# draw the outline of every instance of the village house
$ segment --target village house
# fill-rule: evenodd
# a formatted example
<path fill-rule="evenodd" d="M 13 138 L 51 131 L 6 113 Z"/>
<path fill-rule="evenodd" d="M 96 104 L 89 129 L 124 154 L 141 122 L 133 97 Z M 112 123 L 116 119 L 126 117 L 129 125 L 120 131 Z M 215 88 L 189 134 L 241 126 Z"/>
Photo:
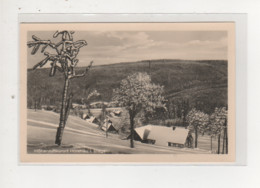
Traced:
<path fill-rule="evenodd" d="M 121 115 L 121 111 L 119 110 L 114 110 L 113 112 L 115 116 L 120 116 Z"/>
<path fill-rule="evenodd" d="M 90 105 L 91 108 L 102 108 L 103 105 L 106 105 L 107 107 L 108 103 L 107 102 L 99 101 L 95 102 L 92 102 Z"/>
<path fill-rule="evenodd" d="M 102 128 L 103 131 L 111 132 L 116 133 L 118 133 L 117 129 L 115 128 L 111 120 L 110 119 L 106 119 L 104 122 L 104 123 L 101 128 Z"/>
<path fill-rule="evenodd" d="M 82 118 L 83 120 L 90 119 L 90 115 L 88 114 L 84 114 L 86 113 L 82 114 Z"/>
<path fill-rule="evenodd" d="M 91 116 L 85 120 L 88 121 L 86 122 L 97 124 L 99 123 L 99 121 L 95 116 Z"/>
<path fill-rule="evenodd" d="M 140 141 L 144 143 L 148 143 L 163 146 L 184 147 L 186 145 L 190 138 L 189 139 L 190 134 L 188 129 L 180 127 L 169 127 L 161 126 L 149 125 L 148 125 L 140 127 L 134 129 L 134 140 Z M 129 135 L 128 138 L 129 139 L 131 135 Z"/>
<path fill-rule="evenodd" d="M 87 106 L 84 104 L 82 104 L 72 103 L 72 109 L 86 109 Z"/>

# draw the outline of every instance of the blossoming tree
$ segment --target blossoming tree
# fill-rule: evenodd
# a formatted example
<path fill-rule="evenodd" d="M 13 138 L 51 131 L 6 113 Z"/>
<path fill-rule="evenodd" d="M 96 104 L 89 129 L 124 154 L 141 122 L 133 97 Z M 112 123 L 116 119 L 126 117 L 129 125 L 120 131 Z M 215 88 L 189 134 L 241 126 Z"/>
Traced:
<path fill-rule="evenodd" d="M 126 79 L 121 81 L 120 88 L 113 90 L 113 100 L 117 102 L 120 106 L 125 107 L 129 114 L 130 120 L 130 127 L 131 131 L 130 142 L 130 147 L 133 148 L 134 146 L 134 120 L 137 114 L 143 110 L 147 112 L 153 112 L 157 108 L 161 107 L 165 108 L 163 93 L 164 91 L 163 86 L 157 85 L 151 82 L 151 77 L 146 73 L 142 73 L 138 72 L 128 76 Z"/>
<path fill-rule="evenodd" d="M 224 155 L 224 150 L 226 145 L 226 153 L 228 153 L 228 144 L 227 127 L 227 111 L 225 107 L 221 107 L 223 108 L 215 108 L 214 112 L 210 115 L 210 122 L 208 128 L 211 135 L 212 136 L 217 136 L 218 138 L 218 150 L 217 152 L 219 155 L 220 151 L 220 144 L 221 134 L 223 131 L 223 148 L 222 146 L 223 152 L 222 152 Z"/>
<path fill-rule="evenodd" d="M 190 129 L 193 130 L 194 130 L 195 136 L 195 148 L 197 148 L 198 144 L 198 136 L 199 132 L 204 133 L 205 130 L 209 122 L 209 115 L 202 112 L 193 108 L 187 115 L 186 119 L 189 124 Z"/>

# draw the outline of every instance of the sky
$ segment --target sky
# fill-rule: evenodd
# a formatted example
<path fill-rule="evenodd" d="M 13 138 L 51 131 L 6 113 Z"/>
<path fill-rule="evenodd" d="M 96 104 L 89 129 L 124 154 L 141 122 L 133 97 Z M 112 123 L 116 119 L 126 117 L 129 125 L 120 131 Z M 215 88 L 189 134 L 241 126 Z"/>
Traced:
<path fill-rule="evenodd" d="M 86 40 L 89 45 L 82 47 L 77 57 L 79 60 L 78 66 L 84 66 L 88 65 L 90 61 L 94 60 L 94 65 L 100 65 L 124 62 L 131 62 L 143 60 L 162 59 L 173 59 L 196 60 L 227 60 L 227 31 L 76 31 L 73 35 L 74 41 L 79 40 Z M 55 42 L 59 41 L 56 37 L 54 40 L 52 36 L 55 31 L 29 31 L 27 38 L 28 41 L 32 40 L 30 36 L 35 35 L 42 39 L 49 39 Z M 30 53 L 32 49 L 28 49 L 27 53 L 28 61 L 28 68 L 31 68 L 35 64 L 43 59 L 45 56 L 38 51 L 36 55 L 31 55 Z M 51 50 L 47 48 L 46 51 L 50 51 L 51 54 Z"/>

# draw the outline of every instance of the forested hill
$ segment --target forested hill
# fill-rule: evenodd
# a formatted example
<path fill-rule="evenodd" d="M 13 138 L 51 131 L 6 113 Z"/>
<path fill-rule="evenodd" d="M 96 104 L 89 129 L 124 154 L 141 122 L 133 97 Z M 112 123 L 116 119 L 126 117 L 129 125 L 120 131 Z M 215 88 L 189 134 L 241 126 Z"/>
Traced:
<path fill-rule="evenodd" d="M 181 101 L 189 101 L 190 106 L 195 106 L 206 112 L 212 111 L 215 107 L 227 105 L 227 61 L 213 60 L 215 61 L 200 61 L 178 60 L 152 60 L 150 61 L 144 61 L 95 66 L 91 70 L 87 76 L 79 79 L 74 79 L 71 84 L 71 89 L 74 95 L 73 101 L 79 103 L 87 94 L 90 88 L 95 89 L 101 94 L 101 98 L 95 100 L 99 100 L 110 101 L 112 96 L 113 89 L 119 87 L 120 81 L 130 74 L 138 71 L 150 73 L 153 82 L 165 86 L 165 94 L 169 101 L 173 101 L 173 103 L 178 103 Z M 58 71 L 54 77 L 49 77 L 49 69 L 46 68 L 34 70 L 28 69 L 28 105 L 31 105 L 32 101 L 37 98 L 43 103 L 56 103 L 60 101 L 63 87 L 63 75 Z M 79 72 L 84 71 L 86 67 L 81 67 L 76 70 Z"/>

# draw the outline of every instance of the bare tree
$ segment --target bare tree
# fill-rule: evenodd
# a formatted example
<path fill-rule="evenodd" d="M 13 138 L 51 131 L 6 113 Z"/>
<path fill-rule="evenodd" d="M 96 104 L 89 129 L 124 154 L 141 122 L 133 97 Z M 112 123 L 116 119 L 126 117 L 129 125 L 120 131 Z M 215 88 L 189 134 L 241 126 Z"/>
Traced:
<path fill-rule="evenodd" d="M 41 61 L 34 66 L 33 69 L 34 70 L 39 67 L 43 67 L 46 63 L 50 62 L 51 67 L 50 71 L 49 76 L 54 76 L 57 70 L 64 74 L 64 87 L 62 97 L 62 102 L 61 107 L 59 127 L 57 129 L 55 144 L 61 145 L 62 137 L 69 111 L 68 92 L 69 87 L 71 79 L 82 77 L 86 75 L 92 65 L 93 61 L 90 62 L 90 64 L 82 74 L 76 74 L 75 69 L 79 60 L 76 58 L 80 50 L 80 48 L 87 45 L 87 43 L 85 40 L 81 40 L 74 42 L 73 39 L 73 31 L 69 31 L 63 30 L 65 31 L 56 31 L 52 37 L 55 38 L 61 36 L 60 42 L 54 43 L 49 40 L 43 40 L 39 38 L 34 35 L 32 37 L 33 41 L 29 41 L 27 44 L 29 48 L 33 47 L 31 54 L 34 55 L 39 49 L 42 45 L 41 53 L 45 53 L 43 54 L 47 57 Z M 45 51 L 48 46 L 55 51 L 55 54 L 51 54 Z M 71 102 L 71 97 L 70 100 Z"/>

